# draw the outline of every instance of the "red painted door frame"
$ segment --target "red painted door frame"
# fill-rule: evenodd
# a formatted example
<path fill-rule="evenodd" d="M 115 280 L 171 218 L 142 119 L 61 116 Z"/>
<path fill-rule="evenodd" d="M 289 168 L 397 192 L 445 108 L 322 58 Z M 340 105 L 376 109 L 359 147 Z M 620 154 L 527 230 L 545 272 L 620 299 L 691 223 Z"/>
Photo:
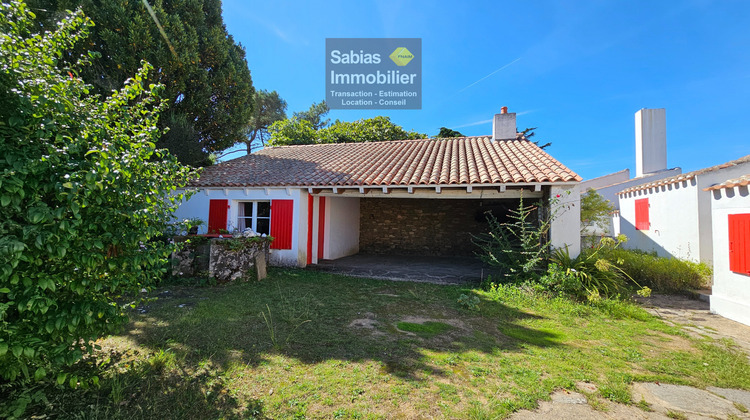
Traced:
<path fill-rule="evenodd" d="M 312 255 L 313 233 L 313 223 L 314 197 L 310 194 L 308 194 L 308 206 L 307 229 L 307 263 L 308 265 L 312 264 Z"/>
<path fill-rule="evenodd" d="M 325 240 L 324 236 L 325 230 L 325 217 L 326 199 L 323 195 L 319 197 L 318 238 L 318 245 L 317 254 L 318 260 L 323 259 L 324 255 L 324 248 Z"/>

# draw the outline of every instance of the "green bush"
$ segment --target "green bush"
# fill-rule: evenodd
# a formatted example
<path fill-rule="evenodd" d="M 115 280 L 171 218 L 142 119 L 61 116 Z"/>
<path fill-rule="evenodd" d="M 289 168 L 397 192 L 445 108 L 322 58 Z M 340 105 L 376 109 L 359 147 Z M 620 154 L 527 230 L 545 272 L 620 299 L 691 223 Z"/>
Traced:
<path fill-rule="evenodd" d="M 672 258 L 659 257 L 654 253 L 647 253 L 642 251 L 621 249 L 605 250 L 604 255 L 611 260 L 621 261 L 620 267 L 635 281 L 656 291 L 671 293 L 706 287 L 710 284 L 712 271 L 706 263 L 698 263 Z"/>
<path fill-rule="evenodd" d="M 484 234 L 473 237 L 473 241 L 481 250 L 476 254 L 485 263 L 491 266 L 499 268 L 501 272 L 500 283 L 514 283 L 538 279 L 543 271 L 543 267 L 549 253 L 549 249 L 545 244 L 552 218 L 540 221 L 536 214 L 541 204 L 525 205 L 521 195 L 518 208 L 509 211 L 510 222 L 500 222 L 495 216 L 488 212 L 486 216 L 489 226 L 489 232 Z"/>
<path fill-rule="evenodd" d="M 171 222 L 172 212 L 184 196 L 172 193 L 186 182 L 191 173 L 172 156 L 155 149 L 154 141 L 161 133 L 155 126 L 162 104 L 158 97 L 159 86 L 144 86 L 149 64 L 106 99 L 89 93 L 90 87 L 76 76 L 81 66 L 89 64 L 92 57 L 81 57 L 75 67 L 58 69 L 58 58 L 66 56 L 77 41 L 85 37 L 92 23 L 79 11 L 64 18 L 52 32 L 33 34 L 40 27 L 33 22 L 34 14 L 22 3 L 0 4 L 0 188 L 0 380 L 41 381 L 50 376 L 59 384 L 84 385 L 86 378 L 66 375 L 64 367 L 78 362 L 100 336 L 117 330 L 127 319 L 122 306 L 151 286 L 166 269 L 167 258 L 174 247 L 157 239 Z"/>
<path fill-rule="evenodd" d="M 650 294 L 650 289 L 642 286 L 623 269 L 621 260 L 612 258 L 609 253 L 620 248 L 619 247 L 626 239 L 623 234 L 615 240 L 611 238 L 604 238 L 593 248 L 583 250 L 577 258 L 570 258 L 567 248 L 557 249 L 553 254 L 546 274 L 539 279 L 538 283 L 548 290 L 581 299 L 596 301 L 603 297 L 610 298 L 621 296 L 628 296 L 632 290 L 637 289 L 639 294 L 646 295 Z"/>

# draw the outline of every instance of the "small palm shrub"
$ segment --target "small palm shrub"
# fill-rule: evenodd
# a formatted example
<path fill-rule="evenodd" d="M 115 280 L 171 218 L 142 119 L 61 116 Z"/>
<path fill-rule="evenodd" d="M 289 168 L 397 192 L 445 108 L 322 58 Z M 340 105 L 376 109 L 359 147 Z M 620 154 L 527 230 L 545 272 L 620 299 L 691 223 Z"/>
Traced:
<path fill-rule="evenodd" d="M 539 284 L 548 290 L 583 300 L 596 301 L 602 298 L 610 298 L 629 295 L 634 288 L 640 294 L 646 296 L 650 294 L 650 288 L 642 286 L 627 273 L 622 267 L 624 262 L 620 259 L 612 259 L 608 253 L 617 248 L 627 239 L 622 235 L 616 239 L 604 238 L 593 248 L 585 250 L 576 258 L 571 258 L 566 247 L 554 251 L 546 274 L 539 279 Z"/>

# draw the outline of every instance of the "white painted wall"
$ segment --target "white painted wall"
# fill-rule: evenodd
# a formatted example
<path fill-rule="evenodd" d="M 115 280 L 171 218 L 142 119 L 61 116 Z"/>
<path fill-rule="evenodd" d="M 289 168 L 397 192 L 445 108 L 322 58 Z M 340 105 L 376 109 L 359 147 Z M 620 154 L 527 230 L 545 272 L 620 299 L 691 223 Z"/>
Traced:
<path fill-rule="evenodd" d="M 335 259 L 356 254 L 359 250 L 360 203 L 360 198 L 327 197 L 326 202 L 326 209 L 325 246 L 324 259 Z"/>
<path fill-rule="evenodd" d="M 709 186 L 750 173 L 750 161 L 696 175 L 693 179 L 682 182 L 619 195 L 621 223 L 620 231 L 630 238 L 625 247 L 650 251 L 655 250 L 661 256 L 672 256 L 693 261 L 701 261 L 711 264 L 713 260 L 713 250 L 711 193 L 702 190 Z M 635 231 L 635 199 L 649 198 L 651 228 L 647 231 Z"/>
<path fill-rule="evenodd" d="M 729 270 L 728 238 L 728 214 L 750 214 L 750 193 L 747 187 L 736 187 L 708 192 L 711 196 L 711 205 L 713 233 L 712 238 L 714 265 L 712 293 L 710 300 L 711 311 L 725 317 L 750 326 L 750 276 L 734 273 Z"/>
<path fill-rule="evenodd" d="M 640 191 L 631 192 L 620 196 L 620 231 L 628 237 L 628 242 L 624 243 L 625 248 L 649 251 L 656 251 L 659 256 L 668 257 L 674 257 L 694 261 L 700 260 L 698 205 L 698 191 L 695 180 L 681 182 Z M 650 226 L 649 230 L 635 230 L 635 200 L 649 198 L 649 214 Z"/>
<path fill-rule="evenodd" d="M 177 219 L 198 218 L 204 221 L 204 225 L 200 228 L 199 233 L 206 233 L 208 223 L 210 200 L 215 199 L 228 199 L 230 205 L 227 225 L 230 232 L 237 226 L 237 215 L 238 203 L 244 201 L 268 201 L 276 199 L 294 200 L 293 232 L 305 231 L 305 235 L 292 235 L 292 250 L 272 250 L 269 262 L 274 265 L 283 265 L 304 266 L 305 259 L 300 260 L 300 250 L 305 258 L 307 213 L 301 211 L 301 204 L 303 193 L 300 189 L 266 188 L 229 188 L 225 189 L 213 188 L 206 188 L 200 190 L 187 201 L 182 203 L 175 213 Z"/>
<path fill-rule="evenodd" d="M 666 125 L 666 113 L 664 108 L 652 109 L 643 108 L 635 113 L 636 170 L 636 177 L 641 177 L 647 174 L 658 172 L 667 169 Z"/>
<path fill-rule="evenodd" d="M 580 253 L 581 246 L 580 239 L 580 193 L 578 185 L 570 185 L 566 186 L 554 186 L 550 187 L 550 195 L 552 199 L 559 200 L 557 204 L 558 210 L 552 209 L 555 215 L 550 228 L 550 243 L 553 248 L 563 248 L 567 246 L 571 257 L 577 257 Z"/>
<path fill-rule="evenodd" d="M 623 169 L 623 170 L 613 173 L 590 179 L 581 181 L 579 185 L 582 192 L 586 191 L 590 188 L 597 189 L 615 184 L 622 182 L 628 181 L 630 178 L 630 169 Z"/>

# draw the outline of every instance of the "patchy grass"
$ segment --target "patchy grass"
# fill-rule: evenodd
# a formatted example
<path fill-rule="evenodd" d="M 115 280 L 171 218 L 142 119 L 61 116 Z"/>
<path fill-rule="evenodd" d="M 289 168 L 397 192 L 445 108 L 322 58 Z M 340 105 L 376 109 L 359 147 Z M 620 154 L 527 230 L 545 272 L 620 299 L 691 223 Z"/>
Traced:
<path fill-rule="evenodd" d="M 750 389 L 750 369 L 747 358 L 726 341 L 696 340 L 653 317 L 633 304 L 615 301 L 581 304 L 503 286 L 487 292 L 462 287 L 357 279 L 305 270 L 272 269 L 268 278 L 261 282 L 202 288 L 168 285 L 154 293 L 162 297 L 148 305 L 146 313 L 133 312 L 131 325 L 121 334 L 101 340 L 102 351 L 87 364 L 100 366 L 101 388 L 88 390 L 48 390 L 49 405 L 36 404 L 29 413 L 54 413 L 61 418 L 411 418 L 415 417 L 500 418 L 520 409 L 533 409 L 555 389 L 574 389 L 578 381 L 592 382 L 599 388 L 594 397 L 632 404 L 628 386 L 634 381 L 656 381 L 679 384 Z M 465 309 L 457 300 L 462 294 L 479 297 L 478 311 Z"/>
<path fill-rule="evenodd" d="M 420 337 L 425 338 L 432 338 L 455 328 L 451 326 L 441 322 L 427 321 L 423 323 L 399 322 L 396 325 L 399 330 L 414 333 Z"/>

